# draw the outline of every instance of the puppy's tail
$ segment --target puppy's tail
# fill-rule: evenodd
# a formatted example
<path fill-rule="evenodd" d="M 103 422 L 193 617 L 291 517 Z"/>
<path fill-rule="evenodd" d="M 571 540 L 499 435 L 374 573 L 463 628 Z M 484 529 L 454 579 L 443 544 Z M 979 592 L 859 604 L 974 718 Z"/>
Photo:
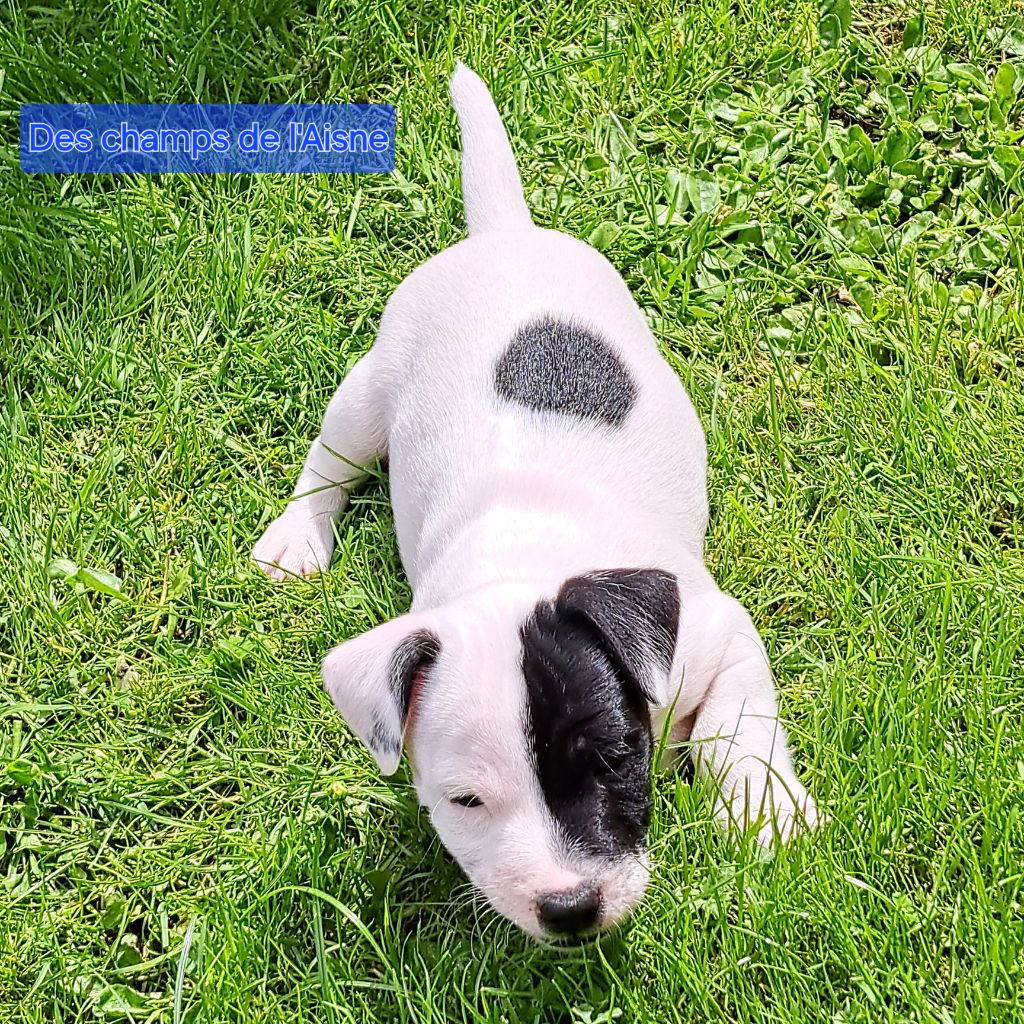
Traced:
<path fill-rule="evenodd" d="M 532 223 L 514 156 L 498 111 L 484 81 L 459 61 L 450 82 L 450 94 L 457 114 L 462 136 L 462 183 L 465 217 L 470 235 Z"/>

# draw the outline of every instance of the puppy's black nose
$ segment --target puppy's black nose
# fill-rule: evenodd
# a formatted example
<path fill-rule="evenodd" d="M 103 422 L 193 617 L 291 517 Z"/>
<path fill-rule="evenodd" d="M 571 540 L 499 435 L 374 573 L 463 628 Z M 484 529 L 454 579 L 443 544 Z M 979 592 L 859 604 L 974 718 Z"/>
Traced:
<path fill-rule="evenodd" d="M 588 883 L 583 883 L 573 890 L 557 891 L 540 895 L 537 899 L 537 911 L 539 922 L 548 931 L 560 934 L 574 934 L 582 932 L 596 925 L 600 910 L 600 894 L 596 887 Z"/>

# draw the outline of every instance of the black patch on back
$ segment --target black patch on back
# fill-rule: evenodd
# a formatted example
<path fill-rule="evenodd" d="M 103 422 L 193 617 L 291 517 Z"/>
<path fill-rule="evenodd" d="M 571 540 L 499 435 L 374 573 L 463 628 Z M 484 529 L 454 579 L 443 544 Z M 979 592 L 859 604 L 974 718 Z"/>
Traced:
<path fill-rule="evenodd" d="M 404 731 L 410 708 L 413 686 L 417 673 L 433 664 L 439 655 L 441 647 L 439 637 L 428 629 L 412 631 L 395 649 L 390 660 L 388 675 L 388 684 L 397 706 L 400 728 Z M 374 751 L 397 753 L 401 748 L 401 734 L 397 735 L 379 718 L 374 724 L 369 744 Z"/>
<path fill-rule="evenodd" d="M 675 622 L 671 623 L 671 647 L 666 639 L 673 598 L 678 619 L 678 595 L 674 577 L 654 569 L 590 574 L 567 581 L 555 601 L 540 601 L 522 628 L 522 662 L 527 692 L 526 726 L 544 799 L 570 844 L 593 856 L 611 858 L 642 847 L 649 820 L 652 743 L 648 697 L 637 680 L 645 675 L 638 667 L 646 656 L 670 661 L 675 639 Z"/>
<path fill-rule="evenodd" d="M 494 374 L 494 389 L 501 398 L 535 410 L 594 420 L 613 426 L 620 425 L 635 403 L 637 387 L 627 368 L 607 344 L 592 332 L 572 322 L 546 318 L 529 324 L 518 331 L 496 364 Z"/>

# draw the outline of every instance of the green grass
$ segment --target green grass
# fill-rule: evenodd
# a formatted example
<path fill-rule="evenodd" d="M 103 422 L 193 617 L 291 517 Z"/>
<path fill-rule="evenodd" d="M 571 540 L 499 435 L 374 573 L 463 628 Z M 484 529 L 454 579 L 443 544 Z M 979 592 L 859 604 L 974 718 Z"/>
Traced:
<path fill-rule="evenodd" d="M 1024 1020 L 1024 658 L 1024 345 L 1021 172 L 1024 25 L 1006 0 L 951 0 L 920 8 L 746 2 L 536 5 L 361 4 L 158 0 L 0 7 L 0 103 L 5 142 L 0 187 L 0 1019 L 15 1021 L 907 1021 Z M 417 806 L 406 771 L 385 782 L 321 693 L 317 665 L 325 649 L 407 607 L 383 480 L 367 488 L 343 519 L 333 569 L 314 583 L 271 584 L 246 559 L 259 530 L 281 509 L 332 388 L 369 344 L 389 291 L 423 259 L 462 236 L 455 130 L 445 79 L 459 56 L 490 80 L 509 125 L 536 219 L 598 243 L 625 276 L 696 404 L 708 435 L 711 470 L 709 561 L 722 585 L 745 602 L 767 639 L 802 775 L 833 823 L 766 864 L 715 830 L 707 797 L 676 776 L 655 779 L 653 890 L 630 924 L 596 945 L 562 953 L 542 950 L 478 907 Z M 393 101 L 400 107 L 399 171 L 391 178 L 27 178 L 16 168 L 16 106 L 26 101 L 286 101 Z"/>

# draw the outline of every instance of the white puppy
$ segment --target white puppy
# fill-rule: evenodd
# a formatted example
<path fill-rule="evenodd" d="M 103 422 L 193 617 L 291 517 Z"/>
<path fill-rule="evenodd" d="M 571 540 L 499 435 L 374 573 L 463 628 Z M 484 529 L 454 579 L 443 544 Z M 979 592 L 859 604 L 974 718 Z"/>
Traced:
<path fill-rule="evenodd" d="M 765 846 L 816 822 L 815 806 L 793 772 L 763 645 L 744 608 L 718 589 L 702 561 L 707 518 L 705 441 L 696 414 L 618 273 L 598 252 L 574 238 L 533 225 L 500 116 L 482 80 L 459 64 L 450 86 L 463 137 L 463 191 L 469 238 L 419 266 L 390 297 L 373 349 L 353 368 L 332 398 L 286 511 L 264 532 L 252 555 L 273 578 L 309 575 L 330 565 L 334 525 L 362 468 L 387 455 L 400 555 L 415 595 L 411 611 L 335 648 L 324 661 L 323 676 L 336 705 L 387 775 L 395 771 L 405 745 L 418 795 L 446 847 L 494 907 L 532 935 L 580 936 L 620 921 L 641 898 L 649 876 L 644 845 L 649 812 L 652 749 L 670 714 L 673 738 L 688 738 L 697 768 L 717 783 L 716 811 L 722 822 L 754 827 Z"/>

